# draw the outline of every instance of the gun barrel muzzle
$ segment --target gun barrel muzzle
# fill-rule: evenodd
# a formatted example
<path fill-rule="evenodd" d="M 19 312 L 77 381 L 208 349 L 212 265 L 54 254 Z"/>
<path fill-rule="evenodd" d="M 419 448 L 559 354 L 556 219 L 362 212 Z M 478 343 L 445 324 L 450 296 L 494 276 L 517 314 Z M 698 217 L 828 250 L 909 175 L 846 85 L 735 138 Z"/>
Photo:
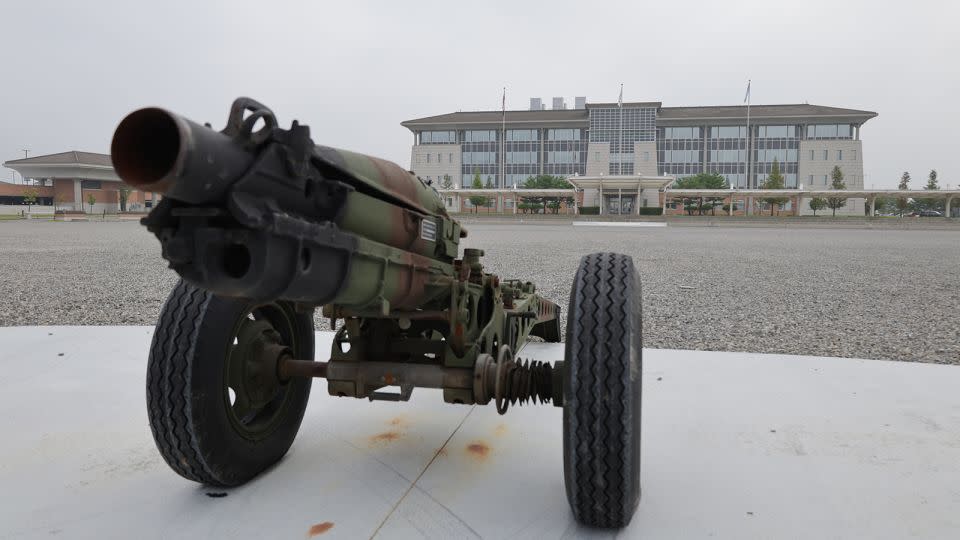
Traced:
<path fill-rule="evenodd" d="M 242 176 L 252 163 L 254 155 L 231 137 L 160 108 L 145 108 L 133 112 L 123 119 L 115 131 L 111 146 L 111 155 L 115 171 L 125 183 L 138 190 L 162 193 L 166 196 L 189 203 L 198 204 L 215 200 L 221 196 L 229 185 Z"/>

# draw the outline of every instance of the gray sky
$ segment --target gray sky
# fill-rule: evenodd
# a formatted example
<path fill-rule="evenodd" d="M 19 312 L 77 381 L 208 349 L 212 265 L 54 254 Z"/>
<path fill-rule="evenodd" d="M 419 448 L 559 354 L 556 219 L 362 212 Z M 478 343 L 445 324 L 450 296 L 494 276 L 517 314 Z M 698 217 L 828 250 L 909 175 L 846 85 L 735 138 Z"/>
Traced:
<path fill-rule="evenodd" d="M 753 79 L 753 104 L 808 103 L 871 110 L 880 114 L 862 128 L 866 188 L 895 187 L 904 169 L 914 177 L 911 187 L 921 187 L 931 167 L 938 170 L 942 184 L 960 188 L 960 166 L 955 155 L 960 116 L 960 38 L 955 30 L 960 8 L 956 2 L 826 1 L 663 2 L 535 1 L 434 2 L 394 1 L 297 2 L 183 1 L 149 2 L 87 0 L 80 2 L 31 0 L 4 3 L 0 47 L 2 56 L 0 161 L 23 157 L 22 147 L 36 155 L 75 149 L 107 153 L 113 128 L 129 110 L 157 104 L 220 127 L 234 96 L 249 95 L 271 107 L 285 126 L 294 118 L 311 125 L 314 141 L 385 157 L 408 167 L 412 135 L 398 124 L 401 120 L 460 110 L 499 109 L 501 87 L 507 86 L 507 109 L 526 109 L 529 97 L 586 95 L 589 101 L 615 101 L 622 81 L 625 101 L 656 100 L 667 106 L 741 104 L 747 79 Z M 10 169 L 0 169 L 4 181 L 12 179 Z"/>

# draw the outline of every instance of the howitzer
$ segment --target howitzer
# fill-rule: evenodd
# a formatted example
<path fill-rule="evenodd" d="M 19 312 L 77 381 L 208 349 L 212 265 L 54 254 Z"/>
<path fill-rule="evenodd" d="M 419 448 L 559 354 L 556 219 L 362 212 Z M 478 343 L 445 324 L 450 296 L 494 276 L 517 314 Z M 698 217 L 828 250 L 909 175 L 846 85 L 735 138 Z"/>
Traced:
<path fill-rule="evenodd" d="M 119 177 L 136 189 L 161 193 L 165 196 L 142 222 L 161 242 L 163 256 L 182 278 L 161 310 L 148 361 L 147 396 L 150 423 L 158 449 L 172 469 L 188 479 L 222 487 L 242 484 L 280 459 L 290 447 L 302 421 L 313 377 L 325 378 L 330 395 L 405 402 L 416 387 L 441 389 L 447 403 L 494 404 L 501 415 L 518 402 L 552 403 L 563 408 L 565 476 L 568 498 L 578 521 L 611 528 L 628 524 L 639 500 L 641 349 L 639 280 L 630 257 L 605 252 L 582 257 L 571 292 L 564 362 L 521 361 L 513 355 L 533 336 L 552 343 L 562 340 L 558 305 L 540 296 L 531 282 L 505 279 L 483 271 L 480 249 L 459 249 L 468 231 L 448 215 L 434 187 L 393 163 L 360 154 L 313 144 L 307 125 L 281 129 L 272 111 L 251 99 L 241 98 L 233 103 L 226 127 L 220 132 L 155 107 L 133 112 L 119 124 L 112 142 L 112 160 Z M 337 328 L 328 361 L 315 361 L 313 313 L 317 308 Z"/>

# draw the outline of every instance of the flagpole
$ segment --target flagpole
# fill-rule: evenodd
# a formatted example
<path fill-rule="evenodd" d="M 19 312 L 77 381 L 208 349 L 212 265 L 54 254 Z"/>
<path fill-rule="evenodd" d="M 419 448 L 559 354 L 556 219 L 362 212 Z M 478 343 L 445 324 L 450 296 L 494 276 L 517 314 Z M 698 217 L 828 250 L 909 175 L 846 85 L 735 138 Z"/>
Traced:
<path fill-rule="evenodd" d="M 505 159 L 506 161 L 505 146 L 506 139 L 505 132 L 505 87 L 503 87 L 502 110 L 502 129 L 501 142 L 502 146 L 501 151 L 501 176 L 498 182 L 501 188 L 506 187 L 505 170 Z"/>
<path fill-rule="evenodd" d="M 621 86 L 618 103 L 619 113 L 619 130 L 618 153 L 618 175 L 622 175 L 623 145 L 622 147 L 623 125 L 622 107 L 623 89 L 623 82 Z"/>
<path fill-rule="evenodd" d="M 749 79 L 746 97 L 747 106 L 746 123 L 746 144 L 745 167 L 745 186 L 748 190 L 752 188 L 749 184 L 751 155 L 751 147 L 750 140 L 751 142 L 750 123 L 750 108 L 751 98 L 750 94 L 751 86 L 751 82 Z"/>

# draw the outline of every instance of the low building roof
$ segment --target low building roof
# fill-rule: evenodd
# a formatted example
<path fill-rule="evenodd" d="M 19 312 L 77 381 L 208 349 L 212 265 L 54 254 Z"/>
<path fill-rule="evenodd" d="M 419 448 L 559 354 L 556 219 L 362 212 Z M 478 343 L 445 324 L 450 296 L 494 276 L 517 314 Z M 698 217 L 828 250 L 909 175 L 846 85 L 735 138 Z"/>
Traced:
<path fill-rule="evenodd" d="M 77 164 L 112 167 L 111 155 L 79 151 L 68 151 L 60 153 L 37 156 L 27 158 L 12 160 L 5 162 L 4 166 L 10 167 L 12 165 L 40 165 L 55 164 L 59 165 L 66 164 Z"/>
<path fill-rule="evenodd" d="M 110 155 L 79 151 L 68 151 L 59 153 L 12 160 L 3 163 L 4 166 L 17 171 L 25 178 L 69 178 L 111 181 L 120 182 L 119 178 L 114 171 Z"/>
<path fill-rule="evenodd" d="M 777 119 L 817 118 L 819 117 L 858 119 L 862 122 L 877 116 L 876 112 L 861 110 L 806 104 L 785 104 L 781 105 L 750 105 L 750 120 Z M 746 119 L 747 105 L 730 106 L 662 107 L 658 113 L 658 123 L 662 120 L 721 120 L 726 119 L 737 120 Z"/>
<path fill-rule="evenodd" d="M 450 126 L 491 125 L 499 126 L 504 120 L 504 111 L 471 111 L 469 112 L 457 112 L 403 121 L 401 125 L 410 129 L 446 125 Z M 534 111 L 524 110 L 506 111 L 506 121 L 511 124 L 524 123 L 575 123 L 588 121 L 588 112 L 584 109 L 569 109 L 565 110 L 550 110 Z"/>

